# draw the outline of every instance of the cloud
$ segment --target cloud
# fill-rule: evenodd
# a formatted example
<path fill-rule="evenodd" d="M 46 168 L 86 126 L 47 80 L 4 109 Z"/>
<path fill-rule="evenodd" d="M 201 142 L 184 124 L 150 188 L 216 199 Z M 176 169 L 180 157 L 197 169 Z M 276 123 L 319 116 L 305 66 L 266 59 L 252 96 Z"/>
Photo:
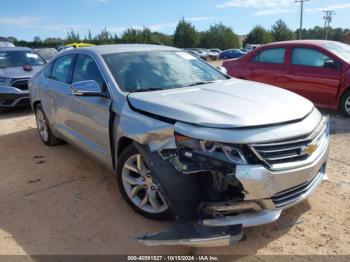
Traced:
<path fill-rule="evenodd" d="M 314 8 L 307 8 L 303 10 L 306 12 L 316 12 L 330 10 L 339 10 L 339 9 L 343 10 L 350 9 L 350 3 L 335 3 L 337 4 L 333 4 L 324 6 L 322 6 Z"/>
<path fill-rule="evenodd" d="M 330 10 L 345 9 L 349 9 L 350 7 L 350 3 L 335 3 L 337 4 L 332 4 L 330 5 L 317 8 L 319 10 Z"/>
<path fill-rule="evenodd" d="M 257 9 L 264 8 L 270 8 L 285 7 L 290 6 L 293 2 L 294 4 L 294 0 L 230 0 L 232 1 L 227 1 L 220 4 L 216 5 L 217 8 L 231 8 L 235 7 L 254 8 L 259 8 Z"/>
<path fill-rule="evenodd" d="M 270 10 L 264 10 L 256 12 L 251 15 L 256 16 L 266 16 L 280 14 L 287 13 L 291 13 L 296 11 L 292 9 L 272 9 Z"/>
<path fill-rule="evenodd" d="M 21 16 L 17 17 L 0 17 L 0 24 L 4 25 L 21 26 L 23 27 L 32 25 L 37 23 L 40 22 L 41 18 L 39 17 Z"/>
<path fill-rule="evenodd" d="M 142 29 L 145 27 L 149 28 L 150 30 L 155 31 L 161 30 L 167 28 L 174 28 L 177 26 L 178 22 L 167 22 L 163 23 L 146 25 L 140 25 L 120 26 L 112 26 L 107 28 L 107 30 L 115 33 L 119 33 L 124 31 L 129 28 L 138 29 Z M 195 22 L 200 22 L 209 20 L 213 20 L 217 19 L 217 17 L 211 16 L 204 16 L 202 17 L 191 17 L 185 18 L 186 21 Z"/>
<path fill-rule="evenodd" d="M 216 17 L 212 17 L 214 16 L 209 17 L 203 16 L 205 17 L 195 17 L 185 18 L 185 20 L 190 21 L 201 21 L 214 20 L 218 18 Z"/>
<path fill-rule="evenodd" d="M 89 0 L 89 1 L 91 5 L 106 4 L 110 4 L 111 2 L 111 0 Z"/>
<path fill-rule="evenodd" d="M 42 22 L 46 19 L 40 17 L 18 16 L 20 17 L 0 17 L 0 25 L 4 25 L 15 26 L 25 28 L 32 28 L 42 30 L 61 32 L 66 32 L 72 29 L 76 30 L 83 29 L 87 29 L 91 26 L 83 24 L 49 24 Z"/>

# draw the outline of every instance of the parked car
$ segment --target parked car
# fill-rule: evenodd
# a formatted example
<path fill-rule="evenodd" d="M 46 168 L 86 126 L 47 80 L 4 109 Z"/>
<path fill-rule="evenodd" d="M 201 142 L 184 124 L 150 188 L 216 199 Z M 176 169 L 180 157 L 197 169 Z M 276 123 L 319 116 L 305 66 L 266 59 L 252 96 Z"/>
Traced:
<path fill-rule="evenodd" d="M 49 61 L 54 58 L 57 54 L 58 53 L 56 49 L 54 48 L 36 48 L 38 49 L 34 49 L 38 54 L 48 62 Z"/>
<path fill-rule="evenodd" d="M 228 49 L 226 50 L 221 52 L 219 56 L 220 59 L 228 59 L 237 58 L 243 56 L 245 53 L 239 49 Z"/>
<path fill-rule="evenodd" d="M 3 47 L 15 47 L 15 46 L 9 39 L 4 37 L 0 37 L 0 48 Z"/>
<path fill-rule="evenodd" d="M 243 49 L 247 52 L 249 52 L 263 45 L 259 44 L 246 44 L 245 48 Z"/>
<path fill-rule="evenodd" d="M 218 58 L 218 53 L 214 51 L 213 53 L 211 50 L 207 49 L 202 49 L 207 53 L 208 57 L 209 58 L 213 60 L 217 60 Z"/>
<path fill-rule="evenodd" d="M 196 55 L 202 59 L 204 60 L 208 60 L 209 57 L 207 52 L 203 49 L 199 48 L 190 48 L 186 50 L 190 52 L 195 55 Z"/>
<path fill-rule="evenodd" d="M 226 61 L 222 64 L 227 70 L 229 75 L 236 77 L 274 85 L 292 91 L 309 99 L 319 107 L 335 110 L 340 110 L 345 116 L 350 117 L 350 46 L 342 43 L 330 41 L 318 40 L 304 40 L 300 41 L 289 41 L 269 44 L 259 48 L 236 60 Z"/>
<path fill-rule="evenodd" d="M 30 48 L 16 47 L 0 47 L 0 110 L 7 108 L 11 108 L 24 105 L 29 105 L 28 80 L 36 73 L 37 73 L 46 62 L 40 55 Z"/>
<path fill-rule="evenodd" d="M 99 161 L 115 174 L 120 191 L 127 202 L 135 211 L 149 218 L 160 219 L 174 217 L 178 223 L 166 231 L 136 237 L 141 242 L 149 245 L 166 244 L 178 244 L 200 246 L 213 246 L 226 245 L 242 239 L 242 227 L 255 226 L 275 221 L 285 209 L 304 200 L 314 192 L 324 177 L 328 155 L 329 139 L 329 128 L 328 119 L 322 116 L 310 101 L 289 91 L 263 84 L 231 78 L 207 63 L 179 49 L 165 46 L 126 44 L 97 46 L 71 50 L 61 53 L 30 80 L 30 98 L 35 114 L 40 137 L 46 145 L 53 146 L 64 140 L 79 148 Z"/>

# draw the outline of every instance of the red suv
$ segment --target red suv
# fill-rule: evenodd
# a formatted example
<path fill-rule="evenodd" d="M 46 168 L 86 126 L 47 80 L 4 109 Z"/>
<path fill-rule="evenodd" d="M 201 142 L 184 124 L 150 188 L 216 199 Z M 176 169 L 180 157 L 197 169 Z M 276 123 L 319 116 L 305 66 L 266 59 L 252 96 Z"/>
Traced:
<path fill-rule="evenodd" d="M 290 90 L 303 96 L 314 102 L 316 106 L 336 110 L 340 110 L 345 116 L 350 117 L 350 46 L 339 42 L 318 40 L 297 40 L 268 44 L 256 49 L 242 57 L 235 59 L 223 61 L 223 65 L 227 70 L 228 74 L 234 77 L 244 79 L 266 83 Z"/>

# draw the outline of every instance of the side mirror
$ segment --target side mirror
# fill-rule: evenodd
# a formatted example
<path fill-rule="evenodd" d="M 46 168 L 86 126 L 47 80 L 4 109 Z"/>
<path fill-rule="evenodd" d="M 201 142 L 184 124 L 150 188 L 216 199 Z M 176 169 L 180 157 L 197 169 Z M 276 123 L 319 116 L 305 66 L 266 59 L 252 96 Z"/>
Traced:
<path fill-rule="evenodd" d="M 95 80 L 85 80 L 87 81 L 83 81 L 72 83 L 71 88 L 73 92 L 74 95 L 79 96 L 104 96 L 106 95 L 102 93 L 102 90 L 98 84 Z"/>
<path fill-rule="evenodd" d="M 221 71 L 223 74 L 227 75 L 227 69 L 226 68 L 222 66 L 218 66 L 217 69 Z"/>
<path fill-rule="evenodd" d="M 330 59 L 326 59 L 328 60 L 325 60 L 323 67 L 326 68 L 336 69 L 337 67 L 337 65 L 335 61 Z"/>

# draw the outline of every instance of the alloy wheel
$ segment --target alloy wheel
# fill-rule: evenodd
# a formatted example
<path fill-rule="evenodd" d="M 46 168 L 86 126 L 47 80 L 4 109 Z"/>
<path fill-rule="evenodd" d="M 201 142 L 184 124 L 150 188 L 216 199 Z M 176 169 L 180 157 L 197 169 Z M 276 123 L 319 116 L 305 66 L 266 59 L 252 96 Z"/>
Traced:
<path fill-rule="evenodd" d="M 145 163 L 140 154 L 134 154 L 126 160 L 122 169 L 122 182 L 125 190 L 129 199 L 140 209 L 145 212 L 150 213 L 159 213 L 163 212 L 168 209 L 168 207 L 162 195 L 157 186 L 153 181 L 150 170 L 146 167 Z"/>
<path fill-rule="evenodd" d="M 48 140 L 48 128 L 46 120 L 43 113 L 39 108 L 36 112 L 36 119 L 37 125 L 39 132 L 40 135 L 43 140 L 43 141 L 47 142 Z"/>
<path fill-rule="evenodd" d="M 345 109 L 346 113 L 350 115 L 350 96 L 346 99 L 345 104 Z"/>

